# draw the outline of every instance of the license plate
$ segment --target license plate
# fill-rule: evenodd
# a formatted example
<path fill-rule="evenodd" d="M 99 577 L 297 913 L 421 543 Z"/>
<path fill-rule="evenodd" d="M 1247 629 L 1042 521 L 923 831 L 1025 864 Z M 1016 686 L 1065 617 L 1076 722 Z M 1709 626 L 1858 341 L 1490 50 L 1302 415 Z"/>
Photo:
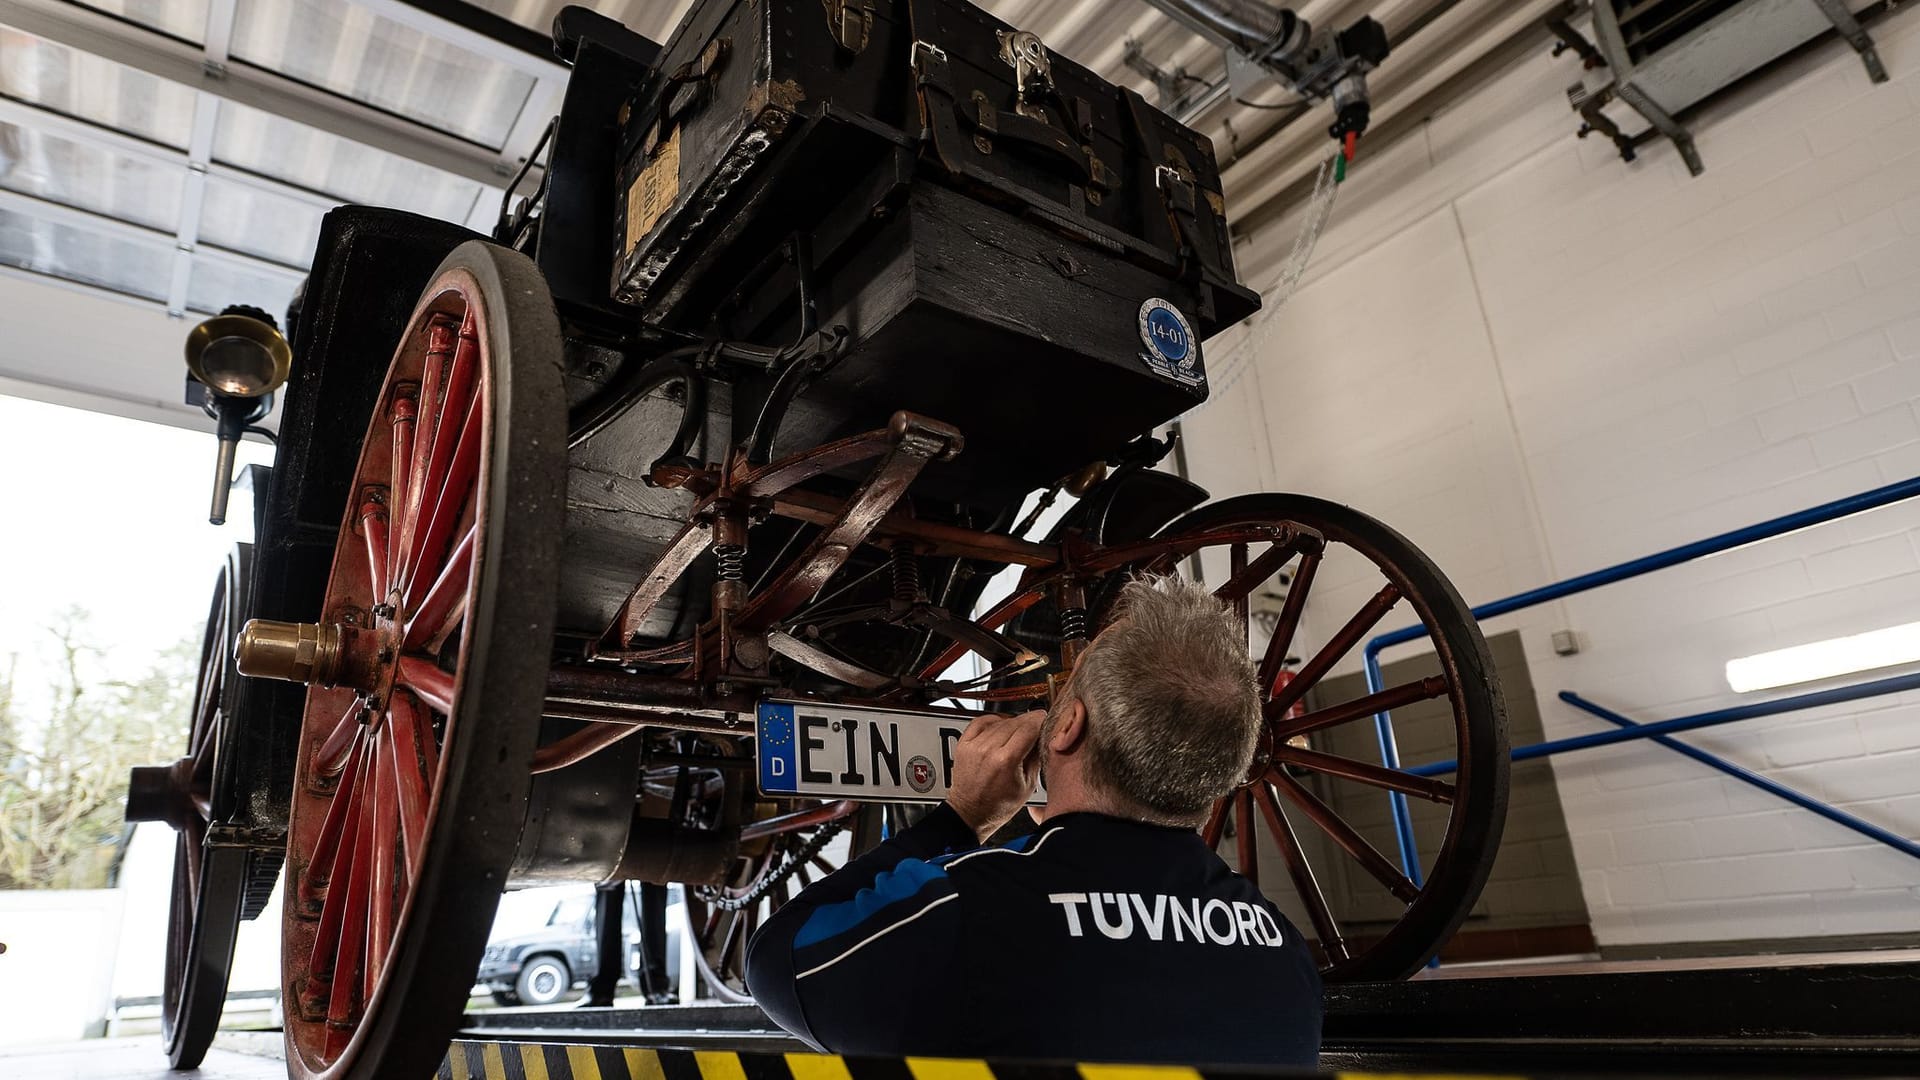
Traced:
<path fill-rule="evenodd" d="M 765 701 L 757 708 L 756 749 L 760 790 L 767 795 L 795 795 L 883 801 L 940 801 L 952 787 L 953 748 L 970 721 L 966 718 L 945 714 L 804 702 Z M 1037 788 L 1032 803 L 1045 803 L 1045 791 Z"/>

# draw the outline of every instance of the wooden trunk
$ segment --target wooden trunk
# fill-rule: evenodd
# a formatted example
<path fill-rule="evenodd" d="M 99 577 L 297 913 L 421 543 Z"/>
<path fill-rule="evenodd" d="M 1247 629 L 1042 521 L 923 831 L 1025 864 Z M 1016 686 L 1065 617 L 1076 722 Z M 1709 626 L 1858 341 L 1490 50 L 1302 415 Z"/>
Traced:
<path fill-rule="evenodd" d="M 1205 399 L 1207 378 L 1198 340 L 1257 309 L 1258 297 L 1235 283 L 1217 169 L 1208 140 L 1074 63 L 1044 50 L 1052 90 L 1029 70 L 1025 97 L 1004 51 L 1025 45 L 1008 27 L 961 0 L 873 0 L 870 6 L 815 0 L 702 0 L 682 23 L 623 125 L 613 292 L 653 324 L 769 344 L 790 342 L 798 332 L 798 290 L 789 241 L 805 237 L 821 326 L 845 325 L 853 337 L 846 358 L 805 393 L 781 429 L 779 449 L 795 449 L 882 424 L 895 409 L 911 409 L 961 427 L 968 447 L 957 462 L 930 471 L 919 492 L 981 505 L 1000 503 L 1079 468 Z M 1162 308 L 1163 332 L 1190 338 L 1177 365 L 1150 354 L 1149 315 Z M 766 386 L 749 378 L 738 385 L 735 408 L 756 409 Z"/>

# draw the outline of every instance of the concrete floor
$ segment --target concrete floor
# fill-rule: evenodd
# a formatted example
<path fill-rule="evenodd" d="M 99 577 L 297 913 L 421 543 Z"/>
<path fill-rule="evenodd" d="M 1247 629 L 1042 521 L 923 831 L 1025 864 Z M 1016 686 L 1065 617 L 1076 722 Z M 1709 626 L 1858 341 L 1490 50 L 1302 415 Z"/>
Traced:
<path fill-rule="evenodd" d="M 1636 972 L 1714 970 L 1884 963 L 1913 963 L 1920 960 L 1920 948 L 1885 948 L 1869 950 L 1725 956 L 1706 956 L 1635 960 L 1603 960 L 1592 956 L 1548 957 L 1518 960 L 1447 964 L 1416 973 L 1415 979 L 1458 979 L 1515 976 L 1521 977 Z"/>
<path fill-rule="evenodd" d="M 280 1032 L 221 1033 L 197 1073 L 175 1073 L 169 1069 L 158 1036 L 140 1036 L 38 1046 L 0 1047 L 0 1075 L 12 1080 L 178 1080 L 186 1076 L 201 1080 L 285 1080 Z"/>

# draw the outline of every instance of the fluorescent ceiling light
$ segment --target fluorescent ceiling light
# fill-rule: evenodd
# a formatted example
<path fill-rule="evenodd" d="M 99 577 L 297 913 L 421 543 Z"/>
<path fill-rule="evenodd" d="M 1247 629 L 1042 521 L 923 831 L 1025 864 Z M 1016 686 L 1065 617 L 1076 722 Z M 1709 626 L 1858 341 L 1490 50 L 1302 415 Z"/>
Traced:
<path fill-rule="evenodd" d="M 1837 677 L 1847 674 L 1920 661 L 1920 621 L 1734 659 L 1725 664 L 1725 675 L 1730 688 L 1738 693 Z"/>

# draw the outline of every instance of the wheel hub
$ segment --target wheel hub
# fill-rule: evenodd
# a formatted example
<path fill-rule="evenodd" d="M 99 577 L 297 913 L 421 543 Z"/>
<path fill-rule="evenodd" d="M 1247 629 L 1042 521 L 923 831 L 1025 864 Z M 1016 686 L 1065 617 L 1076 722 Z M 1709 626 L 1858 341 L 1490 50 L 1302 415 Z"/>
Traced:
<path fill-rule="evenodd" d="M 247 676 L 326 686 L 339 685 L 348 628 L 338 624 L 297 623 L 254 619 L 244 625 L 235 642 L 235 661 L 240 673 Z"/>
<path fill-rule="evenodd" d="M 298 623 L 259 619 L 248 620 L 235 641 L 235 662 L 240 674 L 330 688 L 345 687 L 373 700 L 384 700 L 394 681 L 402 624 L 392 617 L 376 617 L 372 629 L 363 629 L 343 623 Z"/>
<path fill-rule="evenodd" d="M 128 822 L 160 821 L 179 831 L 205 819 L 196 800 L 205 796 L 197 794 L 193 779 L 196 764 L 192 758 L 181 758 L 168 766 L 137 766 L 131 769 L 125 817 Z"/>

